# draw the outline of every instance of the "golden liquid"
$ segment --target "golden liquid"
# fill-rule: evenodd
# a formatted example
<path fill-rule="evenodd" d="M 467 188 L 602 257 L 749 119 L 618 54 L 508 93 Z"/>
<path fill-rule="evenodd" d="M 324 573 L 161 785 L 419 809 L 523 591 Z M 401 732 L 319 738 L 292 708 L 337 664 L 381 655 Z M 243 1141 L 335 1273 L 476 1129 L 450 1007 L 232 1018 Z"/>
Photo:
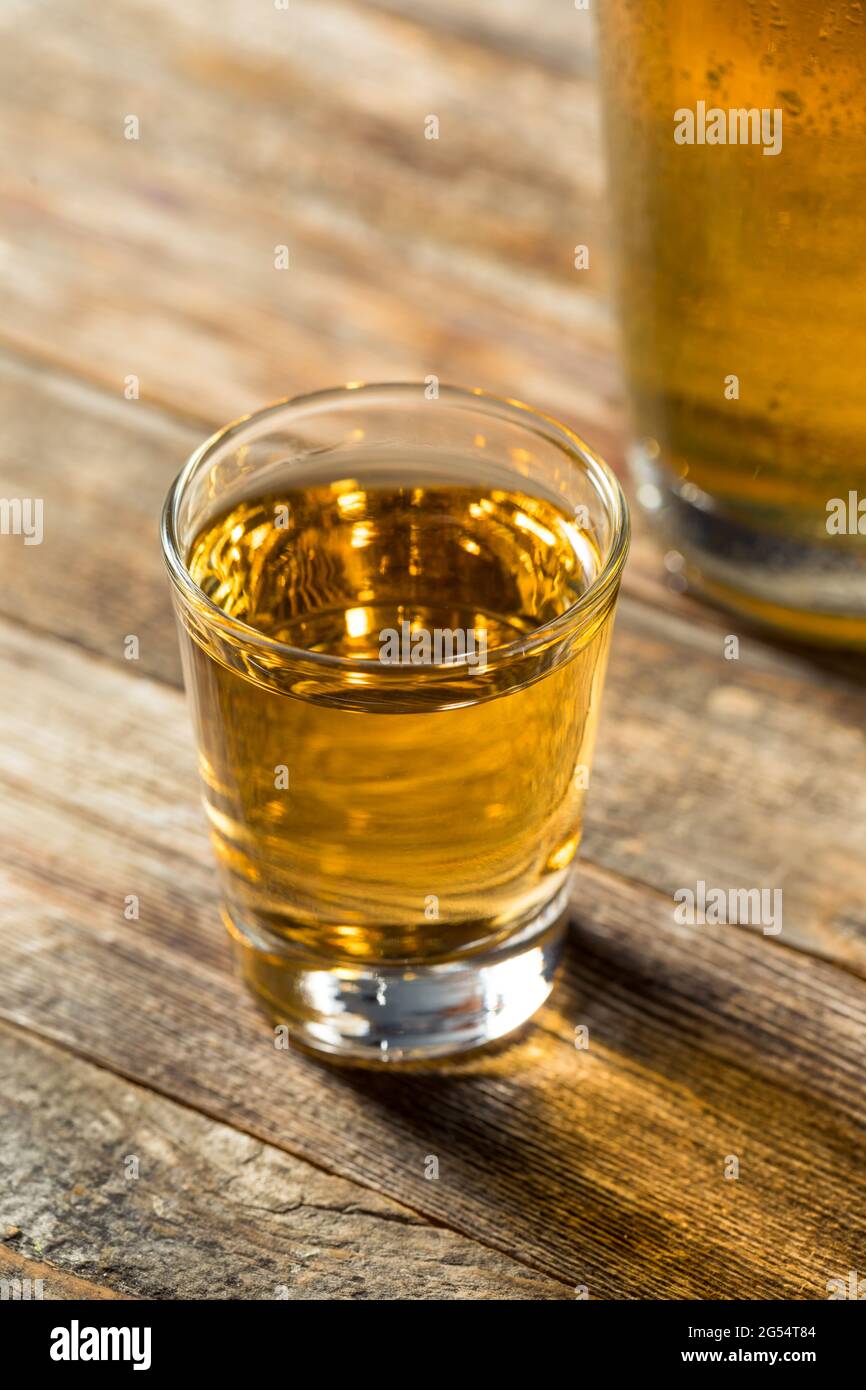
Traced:
<path fill-rule="evenodd" d="M 498 664 L 493 654 L 569 609 L 599 571 L 599 552 L 592 537 L 549 501 L 493 487 L 470 487 L 435 478 L 428 462 L 416 478 L 408 462 L 399 485 L 366 481 L 364 468 L 336 483 L 313 477 L 300 486 L 270 481 L 267 495 L 247 497 L 208 522 L 189 548 L 188 569 L 200 588 L 223 612 L 272 638 L 312 653 L 376 662 L 386 628 L 472 629 L 487 636 L 487 665 L 455 670 L 316 668 L 315 661 L 261 651 L 231 635 L 216 642 L 201 624 L 183 641 L 187 682 L 194 708 L 207 806 L 230 916 L 269 927 L 308 959 L 378 962 L 443 960 L 493 944 L 533 917 L 561 890 L 580 839 L 583 802 L 610 623 L 607 613 L 576 640 Z"/>
<path fill-rule="evenodd" d="M 714 512 L 757 530 L 816 547 L 817 564 L 828 564 L 837 553 L 849 566 L 866 552 L 866 537 L 827 535 L 827 502 L 853 491 L 866 498 L 866 134 L 866 25 L 863 4 L 799 0 L 606 0 L 600 10 L 611 184 L 621 256 L 621 305 L 626 363 L 638 434 L 684 498 L 708 497 Z M 765 155 L 758 144 L 676 144 L 673 113 L 701 102 L 712 108 L 782 109 L 782 149 L 776 156 Z M 726 377 L 739 379 L 739 399 L 725 399 Z M 772 596 L 783 603 L 785 589 L 777 584 Z"/>

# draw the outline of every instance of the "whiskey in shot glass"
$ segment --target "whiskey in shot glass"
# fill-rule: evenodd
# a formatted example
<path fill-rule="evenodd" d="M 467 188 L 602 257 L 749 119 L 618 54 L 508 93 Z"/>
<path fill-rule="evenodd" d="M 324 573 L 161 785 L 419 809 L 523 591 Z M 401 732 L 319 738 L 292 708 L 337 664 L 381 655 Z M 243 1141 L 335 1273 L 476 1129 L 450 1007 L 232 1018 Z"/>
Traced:
<path fill-rule="evenodd" d="M 476 1047 L 510 1033 L 532 1015 L 549 993 L 562 947 L 571 867 L 578 848 L 615 601 L 628 544 L 627 508 L 614 474 L 567 428 L 517 402 L 442 386 L 432 400 L 422 384 L 345 387 L 279 403 L 225 428 L 194 453 L 166 499 L 163 532 L 225 917 L 247 983 L 298 1044 L 353 1062 L 422 1061 Z"/>

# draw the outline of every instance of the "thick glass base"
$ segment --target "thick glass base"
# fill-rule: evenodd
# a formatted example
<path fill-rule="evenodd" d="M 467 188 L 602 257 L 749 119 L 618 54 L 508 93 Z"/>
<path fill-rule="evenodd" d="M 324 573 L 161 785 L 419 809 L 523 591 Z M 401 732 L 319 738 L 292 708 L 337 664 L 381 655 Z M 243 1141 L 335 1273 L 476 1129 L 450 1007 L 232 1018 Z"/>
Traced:
<path fill-rule="evenodd" d="M 783 518 L 774 514 L 763 520 L 758 509 L 748 521 L 728 515 L 703 493 L 636 449 L 630 459 L 637 486 L 638 500 L 667 544 L 683 556 L 685 579 L 708 598 L 802 642 L 859 648 L 866 646 L 866 537 L 858 535 L 824 542 L 795 534 L 793 522 L 786 532 Z"/>
<path fill-rule="evenodd" d="M 443 963 L 386 965 L 313 965 L 296 956 L 279 936 L 223 911 L 245 982 L 274 1022 L 288 1027 L 289 1043 L 353 1064 L 383 1064 L 423 1062 L 475 1049 L 505 1037 L 527 1021 L 549 995 L 564 942 L 568 890 L 567 885 L 519 934 L 490 951 Z"/>

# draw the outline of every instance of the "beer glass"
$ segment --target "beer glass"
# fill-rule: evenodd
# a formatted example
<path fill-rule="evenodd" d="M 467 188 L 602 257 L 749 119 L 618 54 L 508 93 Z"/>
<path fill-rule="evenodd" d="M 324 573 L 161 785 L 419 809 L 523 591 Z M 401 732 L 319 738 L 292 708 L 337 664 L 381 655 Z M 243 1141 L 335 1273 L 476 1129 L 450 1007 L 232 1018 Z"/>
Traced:
<path fill-rule="evenodd" d="M 862 5 L 788 0 L 606 0 L 598 8 L 611 193 L 617 230 L 623 351 L 633 417 L 632 463 L 639 502 L 656 520 L 676 560 L 708 595 L 802 638 L 862 645 L 866 640 L 866 296 L 866 30 Z"/>
<path fill-rule="evenodd" d="M 616 477 L 568 428 L 516 402 L 429 384 L 347 387 L 283 402 L 228 426 L 196 451 L 172 487 L 163 514 L 163 548 L 171 578 L 207 813 L 221 881 L 224 918 L 249 985 L 294 1044 L 353 1061 L 419 1061 L 482 1045 L 523 1023 L 548 995 L 561 948 L 572 860 L 577 852 L 614 605 L 628 542 L 627 510 Z"/>

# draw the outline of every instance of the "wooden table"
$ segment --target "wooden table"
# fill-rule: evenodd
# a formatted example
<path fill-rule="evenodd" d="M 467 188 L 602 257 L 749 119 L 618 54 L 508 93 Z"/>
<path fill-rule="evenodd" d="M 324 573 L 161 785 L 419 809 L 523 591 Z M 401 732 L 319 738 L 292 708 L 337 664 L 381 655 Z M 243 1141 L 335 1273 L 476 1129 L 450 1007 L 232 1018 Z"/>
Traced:
<path fill-rule="evenodd" d="M 45 1297 L 377 1298 L 625 1298 L 826 1298 L 827 1279 L 866 1269 L 863 1055 L 866 1018 L 866 753 L 862 664 L 780 645 L 676 591 L 640 521 L 621 599 L 566 967 L 548 1006 L 512 1048 L 423 1075 L 349 1073 L 280 1050 L 233 974 L 216 900 L 156 527 L 164 491 L 190 447 L 217 424 L 276 397 L 351 379 L 440 378 L 516 394 L 565 417 L 619 466 L 624 430 L 614 353 L 589 14 L 529 0 L 290 0 L 288 11 L 238 0 L 119 0 L 54 8 L 18 0 L 2 17 L 2 333 L 0 357 L 2 495 L 44 498 L 44 544 L 0 536 L 0 684 L 2 688 L 2 1159 L 0 1277 L 43 1277 Z M 784 932 L 675 924 L 671 894 L 700 880 L 727 886 L 783 886 Z M 590 247 L 590 269 L 574 270 L 574 245 Z M 724 659 L 726 634 L 740 636 L 739 660 Z M 424 139 L 428 115 L 439 116 L 440 139 Z M 576 1026 L 589 1026 L 589 1050 L 574 1047 Z M 279 245 L 289 247 L 289 270 L 274 269 Z M 125 659 L 127 636 L 139 637 L 139 659 Z M 139 921 L 123 915 L 129 896 L 140 899 Z"/>

